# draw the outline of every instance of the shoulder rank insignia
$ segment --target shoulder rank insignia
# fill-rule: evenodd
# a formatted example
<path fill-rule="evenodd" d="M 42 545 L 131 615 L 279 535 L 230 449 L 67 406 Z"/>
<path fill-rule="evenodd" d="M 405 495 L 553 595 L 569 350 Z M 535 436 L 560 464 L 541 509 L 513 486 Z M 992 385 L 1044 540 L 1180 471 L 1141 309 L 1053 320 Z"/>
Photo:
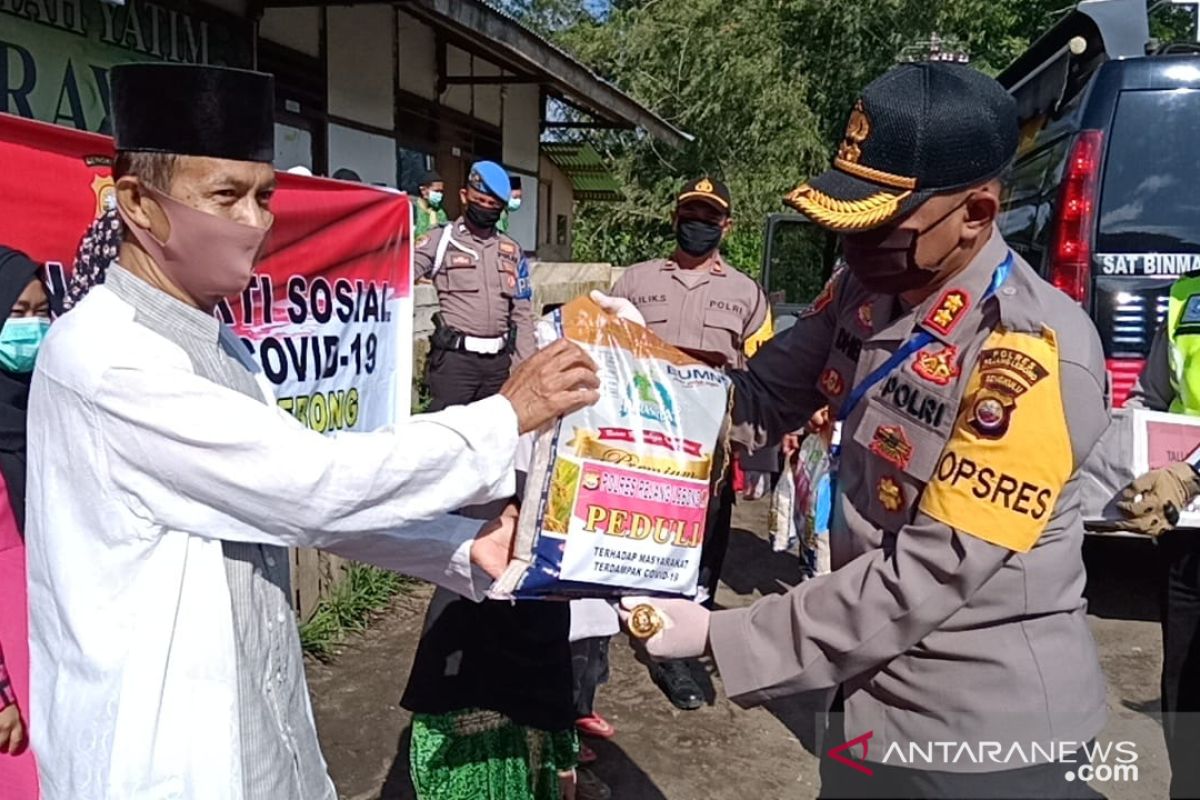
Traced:
<path fill-rule="evenodd" d="M 912 365 L 913 370 L 920 378 L 940 386 L 946 386 L 956 377 L 960 374 L 956 361 L 957 357 L 957 348 L 952 345 L 947 345 L 936 351 L 925 349 L 919 351 Z"/>
<path fill-rule="evenodd" d="M 964 290 L 952 289 L 945 292 L 923 321 L 923 325 L 937 333 L 947 336 L 957 324 L 970 305 L 970 297 Z"/>
<path fill-rule="evenodd" d="M 834 287 L 838 277 L 838 273 L 835 273 L 824 286 L 822 290 L 812 302 L 808 308 L 799 314 L 803 318 L 815 316 L 821 313 L 831 304 L 834 299 L 835 293 Z"/>
<path fill-rule="evenodd" d="M 830 397 L 840 397 L 845 389 L 844 381 L 840 373 L 835 368 L 828 368 L 822 374 L 820 380 L 820 386 Z"/>
<path fill-rule="evenodd" d="M 895 479 L 890 476 L 883 476 L 877 484 L 877 495 L 881 504 L 886 511 L 894 513 L 904 509 L 904 498 L 903 489 Z"/>
<path fill-rule="evenodd" d="M 913 447 L 902 427 L 898 425 L 881 425 L 876 430 L 868 449 L 876 455 L 901 469 L 907 468 L 913 454 Z"/>

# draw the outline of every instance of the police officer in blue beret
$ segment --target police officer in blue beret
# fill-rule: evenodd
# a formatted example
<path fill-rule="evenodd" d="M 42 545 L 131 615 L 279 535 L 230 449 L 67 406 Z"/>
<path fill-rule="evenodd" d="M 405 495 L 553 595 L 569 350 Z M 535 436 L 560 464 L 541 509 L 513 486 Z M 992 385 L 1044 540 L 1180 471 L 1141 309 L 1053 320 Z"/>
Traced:
<path fill-rule="evenodd" d="M 512 366 L 534 353 L 533 316 L 527 264 L 517 242 L 497 230 L 497 224 L 510 198 L 510 176 L 499 164 L 482 160 L 471 167 L 466 187 L 459 192 L 463 215 L 417 239 L 414 254 L 414 277 L 431 280 L 439 296 L 440 312 L 435 316 L 427 378 L 432 396 L 431 411 L 479 400 L 497 392 L 508 376 Z"/>

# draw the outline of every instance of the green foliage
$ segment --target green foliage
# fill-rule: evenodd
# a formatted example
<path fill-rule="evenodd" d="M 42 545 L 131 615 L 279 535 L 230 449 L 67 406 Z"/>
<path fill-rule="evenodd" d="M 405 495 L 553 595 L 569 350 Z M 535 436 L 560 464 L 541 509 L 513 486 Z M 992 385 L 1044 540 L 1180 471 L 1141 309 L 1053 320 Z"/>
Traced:
<path fill-rule="evenodd" d="M 331 659 L 338 644 L 350 633 L 361 631 L 366 628 L 373 613 L 384 608 L 395 595 L 408 589 L 416 583 L 413 579 L 369 565 L 350 563 L 343 579 L 328 596 L 319 602 L 311 618 L 299 627 L 301 645 L 304 652 L 323 661 Z"/>
<path fill-rule="evenodd" d="M 780 198 L 803 179 L 825 168 L 854 99 L 861 87 L 890 67 L 905 46 L 927 39 L 932 31 L 965 44 L 976 67 L 995 74 L 1071 6 L 1062 0 L 866 0 L 848 4 L 827 0 L 619 0 L 512 0 L 506 7 L 678 127 L 697 136 L 697 142 L 677 152 L 642 135 L 593 133 L 589 139 L 613 166 L 628 198 L 622 203 L 580 203 L 575 226 L 575 259 L 629 264 L 671 252 L 670 215 L 674 193 L 685 180 L 706 173 L 723 178 L 733 190 L 736 228 L 722 248 L 733 264 L 756 275 L 759 270 L 764 216 L 784 209 Z"/>

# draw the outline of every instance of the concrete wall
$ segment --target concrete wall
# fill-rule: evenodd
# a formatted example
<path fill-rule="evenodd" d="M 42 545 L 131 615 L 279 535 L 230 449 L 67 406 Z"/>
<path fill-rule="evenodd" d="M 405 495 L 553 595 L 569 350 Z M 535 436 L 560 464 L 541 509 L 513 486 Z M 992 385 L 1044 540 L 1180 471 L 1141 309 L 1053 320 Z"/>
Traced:
<path fill-rule="evenodd" d="M 328 105 L 330 114 L 388 130 L 394 128 L 393 61 L 394 10 L 385 4 L 346 7 L 332 6 L 327 9 L 328 85 Z"/>
<path fill-rule="evenodd" d="M 436 39 L 433 29 L 402 11 L 397 12 L 399 86 L 401 90 L 428 100 L 436 100 Z"/>
<path fill-rule="evenodd" d="M 320 9 L 316 7 L 299 7 L 284 9 L 271 8 L 265 9 L 259 28 L 260 37 L 316 58 L 320 58 Z"/>

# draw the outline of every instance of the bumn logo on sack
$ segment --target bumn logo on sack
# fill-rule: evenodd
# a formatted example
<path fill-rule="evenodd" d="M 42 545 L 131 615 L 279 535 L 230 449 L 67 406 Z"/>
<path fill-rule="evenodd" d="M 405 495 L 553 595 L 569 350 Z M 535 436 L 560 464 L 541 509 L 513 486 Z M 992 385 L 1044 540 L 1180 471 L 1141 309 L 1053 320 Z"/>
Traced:
<path fill-rule="evenodd" d="M 661 382 L 655 381 L 643 373 L 637 372 L 626 390 L 626 398 L 622 403 L 619 414 L 623 417 L 634 415 L 664 425 L 674 426 L 678 424 L 673 402 L 669 391 Z"/>

